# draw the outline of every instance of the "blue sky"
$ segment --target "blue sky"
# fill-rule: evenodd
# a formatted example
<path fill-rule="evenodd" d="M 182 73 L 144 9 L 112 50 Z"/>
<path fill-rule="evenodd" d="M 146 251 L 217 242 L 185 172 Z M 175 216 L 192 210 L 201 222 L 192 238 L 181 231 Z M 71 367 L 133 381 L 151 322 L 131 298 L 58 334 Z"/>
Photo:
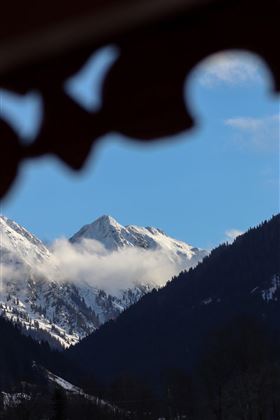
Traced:
<path fill-rule="evenodd" d="M 279 98 L 271 94 L 272 81 L 266 66 L 257 57 L 239 53 L 225 53 L 212 57 L 200 65 L 186 82 L 185 96 L 198 120 L 198 126 L 190 132 L 180 134 L 168 142 L 159 142 L 149 146 L 129 141 L 118 134 L 109 134 L 100 144 L 84 169 L 80 174 L 74 173 L 53 157 L 25 163 L 21 169 L 21 176 L 10 194 L 1 206 L 1 212 L 21 224 L 44 240 L 50 241 L 61 236 L 70 236 L 83 225 L 92 221 L 103 214 L 110 214 L 123 224 L 134 224 L 159 227 L 170 235 L 200 247 L 210 248 L 279 212 Z M 114 50 L 107 48 L 94 57 L 83 71 L 67 85 L 67 91 L 88 108 L 95 109 L 100 106 L 100 88 L 105 71 L 118 53 Z M 40 125 L 41 111 L 41 99 L 33 92 L 21 98 L 2 91 L 1 98 L 1 113 L 4 118 L 9 119 L 22 136 L 22 141 L 31 141 Z"/>

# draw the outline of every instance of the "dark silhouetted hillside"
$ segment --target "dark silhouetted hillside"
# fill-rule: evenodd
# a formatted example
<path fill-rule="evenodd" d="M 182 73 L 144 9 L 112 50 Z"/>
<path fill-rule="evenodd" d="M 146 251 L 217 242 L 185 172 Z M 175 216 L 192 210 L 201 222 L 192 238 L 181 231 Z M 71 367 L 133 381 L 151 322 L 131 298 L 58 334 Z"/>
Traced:
<path fill-rule="evenodd" d="M 272 335 L 279 332 L 280 306 L 280 216 L 277 215 L 236 239 L 233 244 L 224 244 L 215 249 L 194 269 L 180 274 L 159 291 L 153 291 L 119 316 L 117 320 L 108 323 L 67 352 L 68 357 L 82 368 L 87 375 L 92 375 L 107 383 L 117 379 L 123 375 L 133 375 L 158 385 L 161 381 L 162 373 L 170 369 L 178 369 L 188 373 L 193 371 L 213 349 L 209 343 L 212 335 L 239 319 L 253 319 L 265 330 L 270 331 Z"/>

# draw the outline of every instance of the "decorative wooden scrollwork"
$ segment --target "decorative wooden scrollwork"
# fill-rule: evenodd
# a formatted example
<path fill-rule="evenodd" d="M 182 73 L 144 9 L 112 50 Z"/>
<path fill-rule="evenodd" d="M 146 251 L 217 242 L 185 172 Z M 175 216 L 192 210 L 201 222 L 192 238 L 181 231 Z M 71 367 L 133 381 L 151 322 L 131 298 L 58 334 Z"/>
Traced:
<path fill-rule="evenodd" d="M 116 131 L 134 139 L 142 141 L 150 141 L 187 130 L 194 124 L 190 109 L 186 107 L 183 95 L 183 88 L 186 77 L 198 62 L 213 53 L 228 49 L 238 49 L 251 51 L 261 56 L 268 65 L 274 78 L 275 92 L 280 90 L 280 63 L 277 45 L 277 32 L 280 7 L 278 1 L 219 0 L 215 1 L 198 1 L 197 6 L 182 8 L 182 1 L 176 14 L 176 9 L 169 15 L 155 14 L 153 19 L 144 19 L 141 24 L 133 24 L 112 35 L 108 35 L 99 41 L 88 39 L 58 52 L 56 48 L 47 55 L 10 68 L 0 67 L 0 86 L 21 93 L 35 89 L 41 92 L 44 103 L 44 118 L 40 133 L 33 143 L 26 145 L 21 144 L 15 132 L 2 121 L 0 123 L 0 141 L 1 157 L 0 174 L 1 182 L 0 197 L 4 196 L 15 178 L 19 164 L 26 158 L 34 158 L 46 154 L 54 154 L 73 169 L 79 170 L 84 164 L 92 147 L 103 134 Z M 66 95 L 63 88 L 64 82 L 82 66 L 92 52 L 108 42 L 118 45 L 120 52 L 119 57 L 107 74 L 102 93 L 103 105 L 99 112 L 89 113 Z"/>

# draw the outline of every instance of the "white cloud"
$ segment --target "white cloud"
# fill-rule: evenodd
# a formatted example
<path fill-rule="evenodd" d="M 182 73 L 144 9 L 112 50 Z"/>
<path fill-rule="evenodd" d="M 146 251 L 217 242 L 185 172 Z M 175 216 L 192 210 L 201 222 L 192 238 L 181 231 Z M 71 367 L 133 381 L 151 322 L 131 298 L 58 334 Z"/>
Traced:
<path fill-rule="evenodd" d="M 216 54 L 204 61 L 199 70 L 199 82 L 206 87 L 211 87 L 221 83 L 223 84 L 236 85 L 248 83 L 255 83 L 261 80 L 259 60 L 248 54 L 241 52 L 226 52 Z"/>
<path fill-rule="evenodd" d="M 100 242 L 90 239 L 84 239 L 79 243 L 72 244 L 66 239 L 62 238 L 55 241 L 50 248 L 50 256 L 39 262 L 37 256 L 30 255 L 27 264 L 20 260 L 14 260 L 14 265 L 0 263 L 0 294 L 5 290 L 8 283 L 15 280 L 24 287 L 26 281 L 32 274 L 49 281 L 70 282 L 77 285 L 85 283 L 113 295 L 118 295 L 121 290 L 132 288 L 135 284 L 148 285 L 156 287 L 164 286 L 168 280 L 187 267 L 186 259 L 176 255 L 171 255 L 162 249 L 148 250 L 136 247 L 123 248 L 117 251 L 109 251 Z"/>
<path fill-rule="evenodd" d="M 261 118 L 247 117 L 237 117 L 226 119 L 224 122 L 225 125 L 237 131 L 238 135 L 237 139 L 240 145 L 252 146 L 262 151 L 267 150 L 275 150 L 279 149 L 280 129 L 280 114 L 273 114 L 275 115 L 266 116 Z"/>
<path fill-rule="evenodd" d="M 244 232 L 238 229 L 230 229 L 225 232 L 226 238 L 229 242 L 233 242 L 236 238 L 244 233 Z"/>
<path fill-rule="evenodd" d="M 52 250 L 54 257 L 55 264 L 59 266 L 59 271 L 61 274 L 61 281 L 67 280 L 77 284 L 80 282 L 86 282 L 111 294 L 117 294 L 119 290 L 132 287 L 134 283 L 149 284 L 153 284 L 156 286 L 162 286 L 176 274 L 186 267 L 181 258 L 176 261 L 171 261 L 168 255 L 164 252 L 160 250 L 147 250 L 131 247 L 112 252 L 104 248 L 102 244 L 96 241 L 85 239 L 79 244 L 72 244 L 65 239 L 59 239 L 53 245 Z M 50 279 L 54 269 L 47 263 L 45 267 L 41 267 L 41 271 Z M 58 275 L 56 274 L 56 279 L 59 279 Z"/>
<path fill-rule="evenodd" d="M 19 285 L 22 281 L 24 277 L 25 279 L 27 275 L 27 271 L 20 264 L 15 266 L 12 266 L 1 262 L 0 265 L 0 293 L 5 292 L 7 283 L 15 281 L 17 281 Z"/>
<path fill-rule="evenodd" d="M 245 117 L 238 117 L 236 118 L 232 118 L 225 120 L 225 125 L 242 130 L 250 131 L 254 131 L 257 130 L 263 126 L 264 122 L 263 120 L 259 118 Z"/>

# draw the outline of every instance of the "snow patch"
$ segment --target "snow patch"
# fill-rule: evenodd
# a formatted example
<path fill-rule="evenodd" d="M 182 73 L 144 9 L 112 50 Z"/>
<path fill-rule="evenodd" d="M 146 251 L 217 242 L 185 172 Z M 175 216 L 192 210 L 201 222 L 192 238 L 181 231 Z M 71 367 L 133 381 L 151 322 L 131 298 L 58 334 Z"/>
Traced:
<path fill-rule="evenodd" d="M 262 295 L 262 299 L 267 302 L 272 301 L 277 301 L 278 299 L 278 297 L 274 295 L 276 295 L 276 293 L 280 287 L 280 276 L 278 275 L 274 275 L 271 281 L 271 286 L 267 289 L 262 290 L 261 295 Z"/>
<path fill-rule="evenodd" d="M 23 393 L 14 393 L 0 392 L 0 401 L 1 399 L 3 405 L 3 409 L 6 410 L 9 408 L 17 407 L 19 405 L 24 401 L 26 401 L 31 400 L 31 396 L 27 394 Z"/>
<path fill-rule="evenodd" d="M 202 304 L 207 305 L 212 303 L 213 301 L 214 300 L 210 297 L 205 299 L 202 301 Z"/>

